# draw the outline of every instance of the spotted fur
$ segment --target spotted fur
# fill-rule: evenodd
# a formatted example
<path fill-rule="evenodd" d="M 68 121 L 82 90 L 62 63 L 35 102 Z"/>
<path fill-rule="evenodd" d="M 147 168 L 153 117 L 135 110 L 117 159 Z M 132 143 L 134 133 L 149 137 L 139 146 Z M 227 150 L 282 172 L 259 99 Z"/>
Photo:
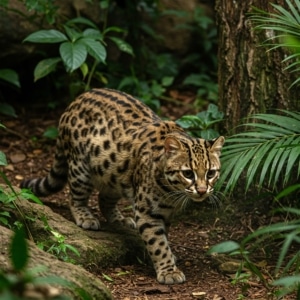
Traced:
<path fill-rule="evenodd" d="M 30 188 L 39 196 L 46 196 L 61 190 L 68 181 L 70 191 L 70 208 L 77 225 L 85 229 L 99 230 L 100 226 L 99 220 L 93 216 L 87 204 L 90 195 L 93 189 L 99 190 L 99 205 L 102 213 L 109 223 L 119 222 L 131 227 L 137 227 L 155 267 L 158 282 L 168 284 L 185 282 L 185 275 L 176 267 L 175 260 L 167 241 L 167 232 L 170 218 L 175 209 L 182 206 L 189 199 L 199 203 L 213 192 L 213 187 L 219 176 L 220 166 L 219 158 L 224 139 L 220 137 L 212 141 L 189 137 L 178 125 L 170 121 L 163 121 L 146 106 L 131 96 L 121 92 L 107 89 L 94 89 L 79 96 L 66 110 L 60 120 L 56 151 L 52 168 L 47 177 L 25 180 L 20 186 Z M 123 217 L 116 205 L 121 198 L 126 198 L 132 201 L 134 208 L 134 219 Z"/>

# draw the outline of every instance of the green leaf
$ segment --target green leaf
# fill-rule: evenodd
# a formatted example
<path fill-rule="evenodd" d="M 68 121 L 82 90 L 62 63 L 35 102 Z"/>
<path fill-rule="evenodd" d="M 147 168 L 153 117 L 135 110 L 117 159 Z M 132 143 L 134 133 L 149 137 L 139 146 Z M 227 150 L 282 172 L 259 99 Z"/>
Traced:
<path fill-rule="evenodd" d="M 60 57 L 56 57 L 54 58 L 48 58 L 40 61 L 36 66 L 34 70 L 34 80 L 35 82 L 40 79 L 46 76 L 55 70 L 58 63 L 62 61 Z"/>
<path fill-rule="evenodd" d="M 21 229 L 16 230 L 16 231 L 12 239 L 12 240 L 10 248 L 11 258 L 13 266 L 16 271 L 21 271 L 26 267 L 28 260 L 29 256 L 28 255 L 28 249 L 27 242 L 25 238 L 25 232 L 23 227 L 19 228 Z"/>
<path fill-rule="evenodd" d="M 59 31 L 57 30 L 51 29 L 49 30 L 41 30 L 33 33 L 26 37 L 23 41 L 23 42 L 42 43 L 60 43 L 68 40 L 66 36 L 66 35 Z"/>
<path fill-rule="evenodd" d="M 17 118 L 16 112 L 15 112 L 14 108 L 10 104 L 4 103 L 0 103 L 0 113 L 1 113 L 8 116 L 12 117 Z"/>
<path fill-rule="evenodd" d="M 103 41 L 103 36 L 99 30 L 89 28 L 83 31 L 83 37 L 85 37 L 96 40 L 101 41 Z"/>
<path fill-rule="evenodd" d="M 106 28 L 103 32 L 104 36 L 105 35 L 109 32 L 114 32 L 123 33 L 127 31 L 119 27 L 113 26 L 110 27 Z"/>
<path fill-rule="evenodd" d="M 198 86 L 196 87 L 202 86 L 207 82 L 209 81 L 209 76 L 205 74 L 189 74 L 191 75 L 187 76 L 183 82 L 184 85 L 191 85 Z"/>
<path fill-rule="evenodd" d="M 0 166 L 6 166 L 7 164 L 6 156 L 4 152 L 0 151 Z"/>
<path fill-rule="evenodd" d="M 19 88 L 21 87 L 19 79 L 19 76 L 17 72 L 11 69 L 0 69 L 0 79 L 1 79 L 5 81 L 10 83 Z"/>
<path fill-rule="evenodd" d="M 288 196 L 294 192 L 298 190 L 300 190 L 300 184 L 297 184 L 289 186 L 279 193 L 276 197 L 277 201 L 278 200 L 282 198 Z"/>
<path fill-rule="evenodd" d="M 97 25 L 90 20 L 86 18 L 82 17 L 76 17 L 78 18 L 74 18 L 66 22 L 66 25 L 81 24 L 89 26 L 95 29 L 97 29 Z"/>
<path fill-rule="evenodd" d="M 105 47 L 98 41 L 96 41 L 90 38 L 83 38 L 79 40 L 78 43 L 81 43 L 86 47 L 89 54 L 97 60 L 95 61 L 100 61 L 104 63 L 105 63 L 106 57 L 107 55 Z"/>
<path fill-rule="evenodd" d="M 49 127 L 48 127 L 43 134 L 43 136 L 51 139 L 56 139 L 58 136 L 58 128 L 53 126 Z"/>
<path fill-rule="evenodd" d="M 217 253 L 230 253 L 236 251 L 240 249 L 240 245 L 236 242 L 232 241 L 224 241 L 226 242 L 222 242 L 216 245 L 215 245 L 209 249 L 208 254 Z"/>
<path fill-rule="evenodd" d="M 65 244 L 66 248 L 67 249 L 68 249 L 78 256 L 79 257 L 80 257 L 80 253 L 79 252 L 74 246 L 67 244 Z"/>
<path fill-rule="evenodd" d="M 64 28 L 71 42 L 73 42 L 73 43 L 81 37 L 82 37 L 82 33 L 81 33 L 74 29 L 64 25 Z"/>
<path fill-rule="evenodd" d="M 171 86 L 174 80 L 174 77 L 172 76 L 164 76 L 162 79 L 162 85 L 166 87 L 170 86 L 170 84 Z"/>
<path fill-rule="evenodd" d="M 273 189 L 277 186 L 278 180 L 282 177 L 281 181 L 283 185 L 287 184 L 296 167 L 300 157 L 299 145 L 300 143 L 300 113 L 292 113 L 283 111 L 280 112 L 287 115 L 263 114 L 258 114 L 253 116 L 254 122 L 244 124 L 248 130 L 228 138 L 222 152 L 221 158 L 223 171 L 219 181 L 220 185 L 226 182 L 225 192 L 231 191 L 237 183 L 240 176 L 246 169 L 246 183 L 245 192 L 258 178 L 258 188 L 266 184 Z M 298 176 L 300 175 L 300 163 L 298 163 Z"/>
<path fill-rule="evenodd" d="M 186 115 L 180 118 L 181 119 L 176 120 L 176 123 L 180 126 L 185 129 L 187 129 L 192 128 L 190 127 L 202 129 L 203 127 L 203 123 L 201 119 L 197 116 L 191 115 Z"/>
<path fill-rule="evenodd" d="M 89 71 L 89 68 L 87 64 L 85 63 L 83 63 L 80 67 L 81 72 L 83 76 L 84 79 L 87 75 Z"/>
<path fill-rule="evenodd" d="M 128 43 L 121 39 L 116 37 L 109 37 L 109 39 L 111 39 L 116 45 L 120 51 L 124 52 L 133 56 L 134 56 L 134 53 L 132 47 Z"/>
<path fill-rule="evenodd" d="M 31 190 L 27 189 L 21 189 L 21 191 L 20 196 L 24 199 L 28 200 L 32 200 L 34 202 L 38 204 L 43 205 L 42 201 L 36 196 L 33 194 Z"/>
<path fill-rule="evenodd" d="M 103 273 L 102 272 L 103 277 L 108 281 L 113 282 L 114 280 L 109 276 Z"/>
<path fill-rule="evenodd" d="M 274 281 L 272 284 L 278 286 L 278 285 L 287 287 L 291 287 L 295 285 L 299 285 L 300 281 L 300 275 L 295 275 L 293 276 L 289 276 L 283 277 Z"/>
<path fill-rule="evenodd" d="M 216 130 L 209 128 L 210 129 L 201 130 L 200 133 L 201 138 L 208 140 L 211 140 L 216 138 L 220 136 L 220 135 Z"/>
<path fill-rule="evenodd" d="M 68 72 L 72 72 L 78 68 L 85 62 L 87 55 L 87 50 L 84 44 L 76 42 L 74 42 L 76 43 L 66 42 L 61 44 L 59 49 L 61 57 L 65 65 Z"/>

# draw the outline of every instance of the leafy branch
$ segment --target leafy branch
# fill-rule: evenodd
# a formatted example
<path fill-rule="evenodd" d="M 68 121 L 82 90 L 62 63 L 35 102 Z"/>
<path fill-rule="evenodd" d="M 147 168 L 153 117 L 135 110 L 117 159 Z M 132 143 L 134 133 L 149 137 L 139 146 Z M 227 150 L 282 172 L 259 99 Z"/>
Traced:
<path fill-rule="evenodd" d="M 236 134 L 228 138 L 222 154 L 222 164 L 223 172 L 220 177 L 219 184 L 226 184 L 225 189 L 226 192 L 231 192 L 237 184 L 241 175 L 245 173 L 246 179 L 245 193 L 256 178 L 258 181 L 258 187 L 259 189 L 266 185 L 274 190 L 279 179 L 282 178 L 283 185 L 287 184 L 295 173 L 298 178 L 300 171 L 300 113 L 296 112 L 282 111 L 285 115 L 266 114 L 257 114 L 252 117 L 254 123 L 247 123 L 242 125 L 251 129 L 246 132 Z"/>

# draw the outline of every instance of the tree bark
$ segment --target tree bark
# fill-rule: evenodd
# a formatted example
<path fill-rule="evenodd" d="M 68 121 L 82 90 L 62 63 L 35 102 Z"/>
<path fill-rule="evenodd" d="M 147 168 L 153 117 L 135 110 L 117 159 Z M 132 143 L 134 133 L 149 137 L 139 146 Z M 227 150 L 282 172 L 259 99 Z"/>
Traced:
<path fill-rule="evenodd" d="M 298 91 L 297 87 L 289 88 L 291 84 L 295 79 L 296 74 L 292 74 L 284 70 L 286 66 L 282 62 L 286 53 L 286 49 L 281 49 L 266 51 L 269 49 L 260 45 L 267 39 L 268 32 L 262 31 L 254 30 L 255 25 L 249 18 L 253 6 L 262 10 L 272 12 L 272 7 L 269 1 L 263 0 L 232 1 L 216 0 L 217 23 L 219 32 L 219 50 L 218 57 L 219 65 L 218 69 L 219 81 L 219 98 L 220 108 L 225 114 L 225 132 L 230 133 L 234 133 L 241 119 L 255 113 L 271 112 L 275 109 L 281 109 L 296 110 L 300 108 L 298 97 Z M 285 0 L 275 0 L 273 3 L 286 7 Z"/>

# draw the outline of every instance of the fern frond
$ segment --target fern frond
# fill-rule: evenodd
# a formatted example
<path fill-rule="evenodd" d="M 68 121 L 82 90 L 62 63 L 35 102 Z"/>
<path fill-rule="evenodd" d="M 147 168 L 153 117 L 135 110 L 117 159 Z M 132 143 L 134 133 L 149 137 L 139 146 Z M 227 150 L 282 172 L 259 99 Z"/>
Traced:
<path fill-rule="evenodd" d="M 253 122 L 249 122 L 243 125 L 248 131 L 236 134 L 231 137 L 227 138 L 221 157 L 222 163 L 222 170 L 219 184 L 226 184 L 225 192 L 231 192 L 237 184 L 242 174 L 245 174 L 246 180 L 245 193 L 254 182 L 258 184 L 258 188 L 267 187 L 274 190 L 280 179 L 283 185 L 287 185 L 293 174 L 300 175 L 300 113 L 281 110 L 284 115 L 266 114 L 257 114 L 252 117 Z"/>
<path fill-rule="evenodd" d="M 254 8 L 254 12 L 250 17 L 252 21 L 256 24 L 255 29 L 262 30 L 267 30 L 271 34 L 263 44 L 271 48 L 268 50 L 274 50 L 280 47 L 287 48 L 294 54 L 287 55 L 287 57 L 282 61 L 291 63 L 285 69 L 291 70 L 291 69 L 295 72 L 299 72 L 299 68 L 300 60 L 299 62 L 300 34 L 299 28 L 300 26 L 300 0 L 294 0 L 293 3 L 289 0 L 285 0 L 288 6 L 288 10 L 281 6 L 271 3 L 276 13 L 270 13 Z M 299 83 L 299 78 L 292 83 L 290 87 L 291 87 Z"/>

